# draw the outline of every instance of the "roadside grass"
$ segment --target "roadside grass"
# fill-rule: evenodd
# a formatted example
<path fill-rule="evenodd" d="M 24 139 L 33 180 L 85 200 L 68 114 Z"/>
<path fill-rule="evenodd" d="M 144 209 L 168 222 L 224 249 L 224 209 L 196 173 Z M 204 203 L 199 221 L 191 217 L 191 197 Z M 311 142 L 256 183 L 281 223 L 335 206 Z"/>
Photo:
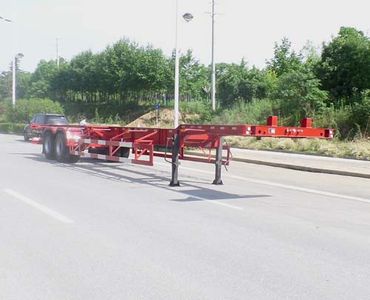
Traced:
<path fill-rule="evenodd" d="M 12 123 L 6 122 L 8 123 L 0 123 L 0 133 L 15 134 L 22 134 L 23 136 L 23 131 L 25 124 Z"/>
<path fill-rule="evenodd" d="M 332 140 L 312 139 L 295 139 L 273 138 L 263 138 L 259 140 L 255 138 L 229 137 L 224 140 L 229 144 L 234 147 L 256 150 L 262 150 L 279 151 L 310 154 L 344 158 L 350 158 L 370 160 L 370 139 L 361 139 L 350 141 L 341 141 L 337 139 Z"/>

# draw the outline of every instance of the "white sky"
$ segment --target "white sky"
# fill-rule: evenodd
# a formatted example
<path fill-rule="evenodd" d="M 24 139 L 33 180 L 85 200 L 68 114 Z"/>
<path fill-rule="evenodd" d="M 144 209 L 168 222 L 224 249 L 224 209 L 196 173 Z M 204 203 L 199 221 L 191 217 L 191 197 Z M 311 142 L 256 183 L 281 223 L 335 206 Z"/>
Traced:
<path fill-rule="evenodd" d="M 7 23 L 0 19 L 0 72 L 8 69 L 13 53 L 20 52 L 25 54 L 20 67 L 28 71 L 33 71 L 40 59 L 56 59 L 56 38 L 59 38 L 59 51 L 61 56 L 69 60 L 80 52 L 90 49 L 94 52 L 102 51 L 107 45 L 115 42 L 125 36 L 143 45 L 150 44 L 163 50 L 169 56 L 175 44 L 175 0 L 22 0 L 0 0 L 0 16 L 12 19 L 14 23 Z M 218 15 L 216 21 L 216 62 L 239 62 L 244 57 L 249 64 L 263 67 L 266 60 L 272 58 L 274 43 L 286 37 L 291 41 L 294 49 L 299 50 L 309 41 L 319 47 L 323 41 L 328 41 L 338 33 L 340 26 L 353 26 L 370 36 L 370 0 L 311 0 L 307 1 L 293 0 L 216 0 L 216 11 Z M 179 16 L 190 11 L 195 17 L 189 24 L 182 20 L 178 31 L 180 48 L 185 49 L 191 48 L 198 59 L 207 65 L 210 61 L 211 47 L 211 19 L 209 13 L 211 0 L 179 0 Z"/>

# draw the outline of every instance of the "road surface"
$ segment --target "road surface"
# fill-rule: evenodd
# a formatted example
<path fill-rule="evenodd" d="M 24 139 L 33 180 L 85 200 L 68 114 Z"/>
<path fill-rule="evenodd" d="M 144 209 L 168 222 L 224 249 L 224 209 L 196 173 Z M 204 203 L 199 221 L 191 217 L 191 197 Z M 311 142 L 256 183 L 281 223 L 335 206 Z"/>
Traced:
<path fill-rule="evenodd" d="M 224 186 L 212 186 L 214 169 L 212 165 L 182 161 L 180 172 L 181 187 L 169 187 L 170 165 L 160 159 L 151 167 L 83 160 L 73 166 L 45 160 L 41 154 L 41 146 L 23 142 L 20 137 L 0 134 L 0 299 L 273 299 L 370 299 L 370 181 L 366 179 L 302 172 L 236 162 L 232 162 L 228 172 L 223 171 Z"/>

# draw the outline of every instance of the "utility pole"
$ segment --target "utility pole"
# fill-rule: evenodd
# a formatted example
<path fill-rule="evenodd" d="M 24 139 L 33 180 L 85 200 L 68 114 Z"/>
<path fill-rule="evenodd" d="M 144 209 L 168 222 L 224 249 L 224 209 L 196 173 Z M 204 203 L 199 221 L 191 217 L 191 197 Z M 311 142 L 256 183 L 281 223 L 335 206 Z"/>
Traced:
<path fill-rule="evenodd" d="M 215 111 L 216 109 L 216 77 L 215 58 L 215 51 L 214 47 L 215 41 L 215 34 L 214 30 L 215 24 L 215 2 L 216 1 L 212 0 L 212 9 L 211 13 L 212 23 L 212 51 L 211 58 L 212 72 L 211 79 L 212 83 L 211 90 L 212 106 L 212 110 Z"/>
<path fill-rule="evenodd" d="M 17 64 L 15 62 L 17 56 L 15 55 L 14 55 L 13 60 L 13 64 L 12 68 L 13 68 L 12 76 L 13 74 L 12 78 L 13 76 L 12 85 L 12 103 L 14 108 L 15 106 L 15 100 L 16 96 L 15 95 L 16 91 L 16 87 L 15 89 L 17 83 L 16 83 L 15 79 L 15 75 Z"/>
<path fill-rule="evenodd" d="M 12 63 L 12 103 L 13 107 L 15 107 L 16 99 L 16 55 L 14 55 Z"/>

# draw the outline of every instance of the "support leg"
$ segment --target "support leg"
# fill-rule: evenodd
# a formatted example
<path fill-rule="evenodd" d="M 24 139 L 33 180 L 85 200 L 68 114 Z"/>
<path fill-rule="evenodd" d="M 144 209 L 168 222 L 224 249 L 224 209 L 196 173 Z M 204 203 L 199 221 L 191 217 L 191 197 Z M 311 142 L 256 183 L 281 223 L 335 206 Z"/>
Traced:
<path fill-rule="evenodd" d="M 223 183 L 221 177 L 222 159 L 223 142 L 223 138 L 221 137 L 219 140 L 219 144 L 216 150 L 216 154 L 215 169 L 215 178 L 213 182 L 213 184 L 218 185 L 222 185 Z"/>
<path fill-rule="evenodd" d="M 180 186 L 180 184 L 178 178 L 179 159 L 180 147 L 180 138 L 179 134 L 175 134 L 174 139 L 174 141 L 172 149 L 172 176 L 171 181 L 169 185 L 172 186 Z"/>

